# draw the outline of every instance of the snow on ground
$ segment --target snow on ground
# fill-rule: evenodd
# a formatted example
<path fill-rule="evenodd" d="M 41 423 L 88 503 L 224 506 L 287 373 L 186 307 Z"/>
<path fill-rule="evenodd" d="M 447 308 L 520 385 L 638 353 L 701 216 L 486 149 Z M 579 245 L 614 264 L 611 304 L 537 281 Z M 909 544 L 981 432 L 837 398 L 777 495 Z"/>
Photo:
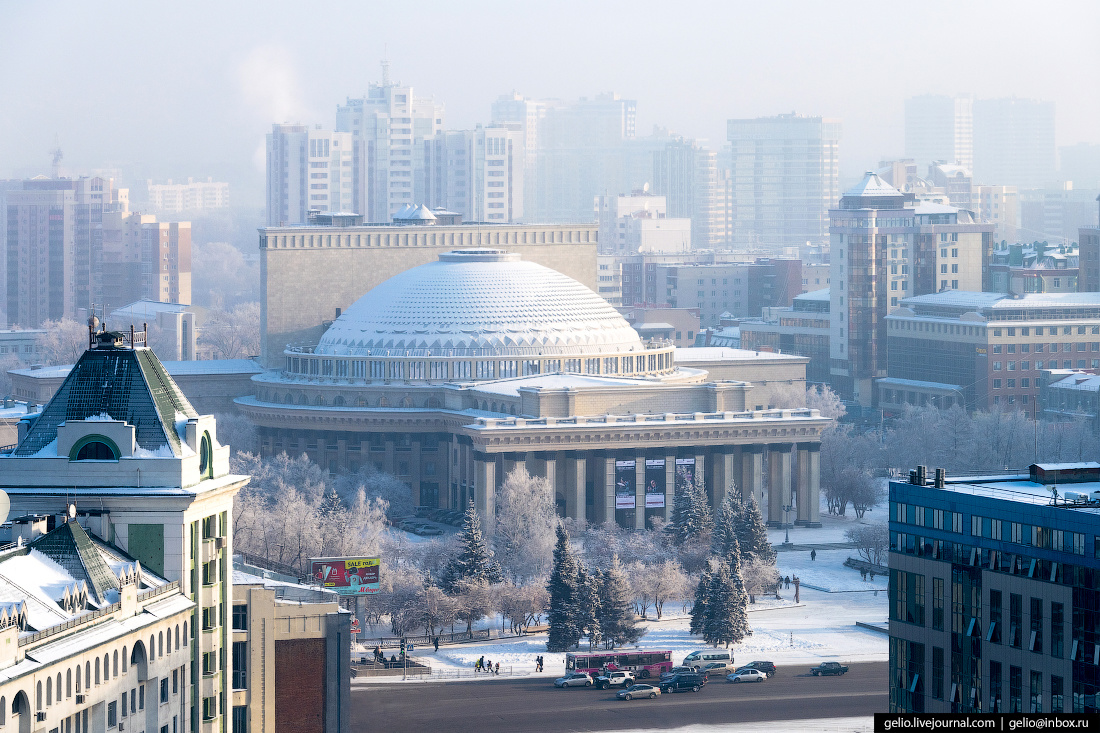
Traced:
<path fill-rule="evenodd" d="M 749 608 L 749 621 L 754 633 L 732 649 L 736 661 L 770 660 L 781 666 L 812 666 L 824 660 L 850 662 L 887 660 L 887 634 L 855 625 L 859 622 L 882 627 L 887 617 L 886 582 L 876 577 L 874 586 L 861 580 L 858 572 L 841 565 L 846 557 L 855 553 L 844 550 L 820 550 L 816 561 L 809 561 L 808 552 L 779 552 L 780 572 L 797 574 L 803 581 L 799 604 L 793 602 L 794 589 L 781 591 L 782 601 L 760 597 Z M 437 653 L 431 647 L 417 648 L 411 655 L 432 667 L 431 681 L 452 676 L 471 680 L 474 662 L 483 655 L 487 661 L 501 664 L 502 673 L 534 675 L 535 657 L 542 654 L 546 663 L 540 677 L 558 677 L 564 672 L 564 654 L 545 652 L 546 633 L 513 639 L 500 639 L 482 643 L 443 645 Z M 689 620 L 678 604 L 661 621 L 649 620 L 639 622 L 647 631 L 640 644 L 641 648 L 671 650 L 677 664 L 690 652 L 705 647 L 699 638 L 688 634 Z M 354 684 L 401 682 L 400 678 L 375 677 L 355 679 Z M 837 524 L 846 520 L 837 520 L 821 530 L 796 530 L 804 534 L 837 532 Z M 798 544 L 821 543 L 800 536 Z M 828 593 L 813 586 L 838 590 Z"/>

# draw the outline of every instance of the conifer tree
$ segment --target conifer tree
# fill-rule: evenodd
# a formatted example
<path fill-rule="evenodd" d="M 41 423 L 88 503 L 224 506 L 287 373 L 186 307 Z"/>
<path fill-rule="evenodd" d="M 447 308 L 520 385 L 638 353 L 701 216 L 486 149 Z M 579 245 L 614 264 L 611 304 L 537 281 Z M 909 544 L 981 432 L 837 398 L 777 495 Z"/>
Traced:
<path fill-rule="evenodd" d="M 691 620 L 689 630 L 692 635 L 702 635 L 707 624 L 709 592 L 712 570 L 709 561 L 707 566 L 702 572 L 695 592 L 693 605 L 690 614 Z"/>
<path fill-rule="evenodd" d="M 743 505 L 732 487 L 728 491 L 718 511 L 712 536 L 711 549 L 712 554 L 720 558 L 726 557 L 732 542 L 739 540 L 740 526 L 744 520 L 742 514 Z"/>
<path fill-rule="evenodd" d="M 608 569 L 599 573 L 599 620 L 602 633 L 609 647 L 633 643 L 641 637 L 642 630 L 637 628 L 627 580 L 617 554 Z"/>
<path fill-rule="evenodd" d="M 672 536 L 674 543 L 679 545 L 690 539 L 707 535 L 713 529 L 713 520 L 702 476 L 696 475 L 691 483 L 677 496 L 674 504 L 672 516 L 666 529 Z"/>
<path fill-rule="evenodd" d="M 499 564 L 494 560 L 492 552 L 488 548 L 482 532 L 480 516 L 472 500 L 466 509 L 460 543 L 461 551 L 446 567 L 440 582 L 447 592 L 452 592 L 460 581 L 484 581 L 490 584 L 500 583 L 503 579 L 503 574 Z"/>
<path fill-rule="evenodd" d="M 768 565 L 774 565 L 777 558 L 775 550 L 768 537 L 767 527 L 754 495 L 750 492 L 741 500 L 740 513 L 740 521 L 736 526 L 741 552 L 746 561 L 751 557 Z"/>
<path fill-rule="evenodd" d="M 560 524 L 556 530 L 557 541 L 554 551 L 553 565 L 547 587 L 549 598 L 548 623 L 549 627 L 547 649 L 552 652 L 562 652 L 577 646 L 582 632 L 578 625 L 578 585 L 579 567 L 570 547 L 568 534 Z"/>
<path fill-rule="evenodd" d="M 743 640 L 748 631 L 747 612 L 747 596 L 740 568 L 740 552 L 738 543 L 734 540 L 724 558 L 719 558 L 717 567 L 710 577 L 707 591 L 706 614 L 702 635 L 706 643 L 716 646 L 723 643 L 727 647 Z"/>
<path fill-rule="evenodd" d="M 590 651 L 598 647 L 603 640 L 603 635 L 600 620 L 600 603 L 598 570 L 595 574 L 590 572 L 582 565 L 578 570 L 576 613 L 576 622 L 580 632 L 588 638 Z"/>

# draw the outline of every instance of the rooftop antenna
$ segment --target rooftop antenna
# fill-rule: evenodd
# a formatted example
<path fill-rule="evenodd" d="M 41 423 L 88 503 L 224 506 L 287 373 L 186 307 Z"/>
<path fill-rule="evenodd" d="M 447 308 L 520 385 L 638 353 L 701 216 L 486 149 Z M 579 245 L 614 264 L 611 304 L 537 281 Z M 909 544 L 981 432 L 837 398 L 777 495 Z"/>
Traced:
<path fill-rule="evenodd" d="M 60 165 L 63 158 L 63 152 L 59 143 L 59 138 L 57 134 L 55 134 L 54 146 L 50 153 L 52 157 L 52 170 L 53 178 L 57 179 L 60 178 Z"/>
<path fill-rule="evenodd" d="M 382 73 L 382 86 L 389 86 L 390 82 L 389 77 L 388 45 L 384 45 L 384 57 L 381 61 Z"/>

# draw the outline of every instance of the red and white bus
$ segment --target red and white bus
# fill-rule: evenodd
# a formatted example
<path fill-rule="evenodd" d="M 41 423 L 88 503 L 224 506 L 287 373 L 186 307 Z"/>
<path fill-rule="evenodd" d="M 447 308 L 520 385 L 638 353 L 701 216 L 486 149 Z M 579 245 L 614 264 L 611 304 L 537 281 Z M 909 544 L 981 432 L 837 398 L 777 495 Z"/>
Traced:
<path fill-rule="evenodd" d="M 659 677 L 661 673 L 672 670 L 673 664 L 671 651 L 658 651 L 633 650 L 629 651 L 607 651 L 587 653 L 566 653 L 566 672 L 586 672 L 594 675 L 606 670 L 632 670 L 638 678 Z"/>

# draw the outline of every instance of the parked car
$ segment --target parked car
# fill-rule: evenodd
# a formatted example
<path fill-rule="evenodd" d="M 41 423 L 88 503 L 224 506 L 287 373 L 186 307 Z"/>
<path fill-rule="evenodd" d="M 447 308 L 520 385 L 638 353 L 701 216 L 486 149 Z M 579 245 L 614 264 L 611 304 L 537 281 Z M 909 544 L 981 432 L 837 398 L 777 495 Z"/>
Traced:
<path fill-rule="evenodd" d="M 554 682 L 555 687 L 563 688 L 576 686 L 591 687 L 594 683 L 590 675 L 582 672 L 574 672 L 557 679 Z"/>
<path fill-rule="evenodd" d="M 611 686 L 620 686 L 627 687 L 635 683 L 635 677 L 632 671 L 621 670 L 619 671 L 611 671 L 599 676 L 595 679 L 595 684 L 602 689 L 607 689 Z"/>
<path fill-rule="evenodd" d="M 670 671 L 662 673 L 660 676 L 661 680 L 665 680 L 682 673 L 693 673 L 695 672 L 694 668 L 685 666 L 674 666 Z"/>
<path fill-rule="evenodd" d="M 836 675 L 843 675 L 849 670 L 848 666 L 842 665 L 837 662 L 824 662 L 811 669 L 811 673 L 813 676 Z"/>
<path fill-rule="evenodd" d="M 756 669 L 762 671 L 769 677 L 773 676 L 776 672 L 776 667 L 774 663 L 769 661 L 753 661 L 737 669 L 738 672 L 745 669 Z"/>
<path fill-rule="evenodd" d="M 767 679 L 767 675 L 762 671 L 752 668 L 746 668 L 730 674 L 726 677 L 728 682 L 738 683 L 745 682 L 762 682 Z"/>
<path fill-rule="evenodd" d="M 698 692 L 707 682 L 706 677 L 701 674 L 695 673 L 680 673 L 660 682 L 659 685 L 661 692 L 672 693 L 687 691 Z"/>
<path fill-rule="evenodd" d="M 737 671 L 732 662 L 719 661 L 709 663 L 698 670 L 702 674 L 707 677 L 712 674 L 719 674 L 724 675 Z"/>
<path fill-rule="evenodd" d="M 617 699 L 630 700 L 636 698 L 654 698 L 662 692 L 659 688 L 648 684 L 635 684 L 617 693 Z"/>
<path fill-rule="evenodd" d="M 710 649 L 705 649 L 693 652 L 684 658 L 683 665 L 691 667 L 696 670 L 700 670 L 707 665 L 716 662 L 724 662 L 729 664 L 733 670 L 734 655 L 728 650 Z"/>

